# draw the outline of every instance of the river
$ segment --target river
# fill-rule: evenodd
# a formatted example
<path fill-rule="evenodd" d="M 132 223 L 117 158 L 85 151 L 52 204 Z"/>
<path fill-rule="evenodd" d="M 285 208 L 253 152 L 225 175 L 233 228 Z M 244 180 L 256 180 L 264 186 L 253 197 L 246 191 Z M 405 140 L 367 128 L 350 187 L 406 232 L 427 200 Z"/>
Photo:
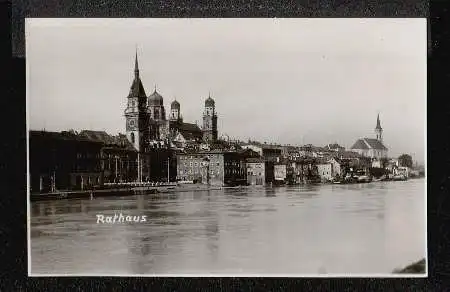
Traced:
<path fill-rule="evenodd" d="M 394 270 L 426 257 L 426 220 L 425 179 L 416 179 L 403 182 L 376 182 L 367 184 L 299 186 L 272 188 L 238 189 L 172 193 L 145 196 L 97 198 L 90 200 L 65 200 L 30 203 L 31 274 L 109 275 L 200 274 L 251 275 L 350 274 L 354 275 L 371 274 L 389 274 Z M 146 222 L 97 223 L 97 214 L 108 216 L 115 214 L 146 216 Z"/>

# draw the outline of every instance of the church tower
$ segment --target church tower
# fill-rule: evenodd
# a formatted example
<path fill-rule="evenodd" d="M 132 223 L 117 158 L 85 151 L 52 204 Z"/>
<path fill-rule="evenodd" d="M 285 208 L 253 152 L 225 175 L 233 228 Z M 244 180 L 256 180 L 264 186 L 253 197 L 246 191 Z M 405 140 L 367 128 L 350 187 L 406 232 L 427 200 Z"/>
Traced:
<path fill-rule="evenodd" d="M 212 142 L 216 141 L 218 136 L 217 125 L 217 116 L 215 110 L 215 102 L 209 95 L 208 99 L 206 99 L 205 103 L 205 107 L 203 115 L 203 140 L 206 142 Z"/>
<path fill-rule="evenodd" d="M 380 141 L 381 143 L 382 141 L 382 135 L 383 129 L 381 127 L 379 115 L 378 113 L 377 120 L 377 124 L 375 129 L 376 139 Z"/>
<path fill-rule="evenodd" d="M 136 51 L 135 61 L 134 78 L 131 86 L 130 91 L 127 98 L 127 106 L 125 110 L 126 126 L 126 135 L 128 139 L 134 146 L 137 151 L 140 152 L 144 151 L 144 146 L 146 137 L 147 121 L 146 105 L 147 99 L 145 91 L 139 75 L 139 71 L 137 53 Z"/>
<path fill-rule="evenodd" d="M 182 120 L 181 118 L 180 107 L 180 103 L 175 99 L 171 104 L 170 121 L 176 121 L 178 122 Z"/>
<path fill-rule="evenodd" d="M 148 102 L 147 109 L 149 120 L 149 134 L 151 140 L 166 140 L 168 136 L 169 132 L 169 120 L 166 119 L 166 115 L 163 98 L 157 91 L 156 85 L 154 91 L 148 98 Z"/>
<path fill-rule="evenodd" d="M 150 118 L 156 121 L 165 121 L 166 117 L 163 99 L 163 97 L 157 92 L 156 85 L 154 91 L 148 98 L 148 112 L 150 116 Z"/>

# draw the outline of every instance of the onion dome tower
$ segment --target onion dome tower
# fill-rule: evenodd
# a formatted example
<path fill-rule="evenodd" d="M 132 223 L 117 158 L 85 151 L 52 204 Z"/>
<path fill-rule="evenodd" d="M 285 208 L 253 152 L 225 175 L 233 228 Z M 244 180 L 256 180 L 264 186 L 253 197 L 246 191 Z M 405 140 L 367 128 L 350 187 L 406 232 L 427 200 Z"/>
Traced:
<path fill-rule="evenodd" d="M 205 101 L 205 106 L 203 116 L 203 129 L 202 127 L 203 135 L 203 140 L 206 142 L 212 142 L 216 141 L 218 136 L 217 123 L 217 115 L 215 111 L 215 103 L 214 99 L 211 98 L 210 93 L 208 97 Z"/>

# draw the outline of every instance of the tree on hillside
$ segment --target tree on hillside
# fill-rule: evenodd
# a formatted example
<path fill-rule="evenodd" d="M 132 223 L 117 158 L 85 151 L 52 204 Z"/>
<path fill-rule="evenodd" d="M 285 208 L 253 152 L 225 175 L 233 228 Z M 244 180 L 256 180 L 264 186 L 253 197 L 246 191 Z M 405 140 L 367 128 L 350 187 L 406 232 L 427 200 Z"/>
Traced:
<path fill-rule="evenodd" d="M 399 162 L 400 166 L 408 167 L 411 168 L 413 164 L 413 161 L 411 156 L 407 154 L 403 154 L 398 157 Z"/>

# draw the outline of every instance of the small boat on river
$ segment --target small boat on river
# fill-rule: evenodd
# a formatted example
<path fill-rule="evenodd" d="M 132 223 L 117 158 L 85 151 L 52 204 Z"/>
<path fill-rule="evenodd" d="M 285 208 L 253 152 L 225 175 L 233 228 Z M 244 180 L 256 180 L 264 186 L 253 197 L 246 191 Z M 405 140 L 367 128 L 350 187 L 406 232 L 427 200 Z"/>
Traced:
<path fill-rule="evenodd" d="M 373 178 L 372 180 L 373 182 L 386 181 L 387 179 L 386 175 L 382 175 L 381 177 L 377 178 Z"/>
<path fill-rule="evenodd" d="M 405 175 L 401 174 L 397 175 L 394 175 L 392 178 L 393 181 L 406 181 L 407 179 L 407 177 Z"/>
<path fill-rule="evenodd" d="M 362 176 L 358 176 L 357 180 L 359 181 L 357 182 L 363 183 L 367 183 L 372 181 L 372 178 L 370 176 L 364 175 L 360 175 Z"/>

